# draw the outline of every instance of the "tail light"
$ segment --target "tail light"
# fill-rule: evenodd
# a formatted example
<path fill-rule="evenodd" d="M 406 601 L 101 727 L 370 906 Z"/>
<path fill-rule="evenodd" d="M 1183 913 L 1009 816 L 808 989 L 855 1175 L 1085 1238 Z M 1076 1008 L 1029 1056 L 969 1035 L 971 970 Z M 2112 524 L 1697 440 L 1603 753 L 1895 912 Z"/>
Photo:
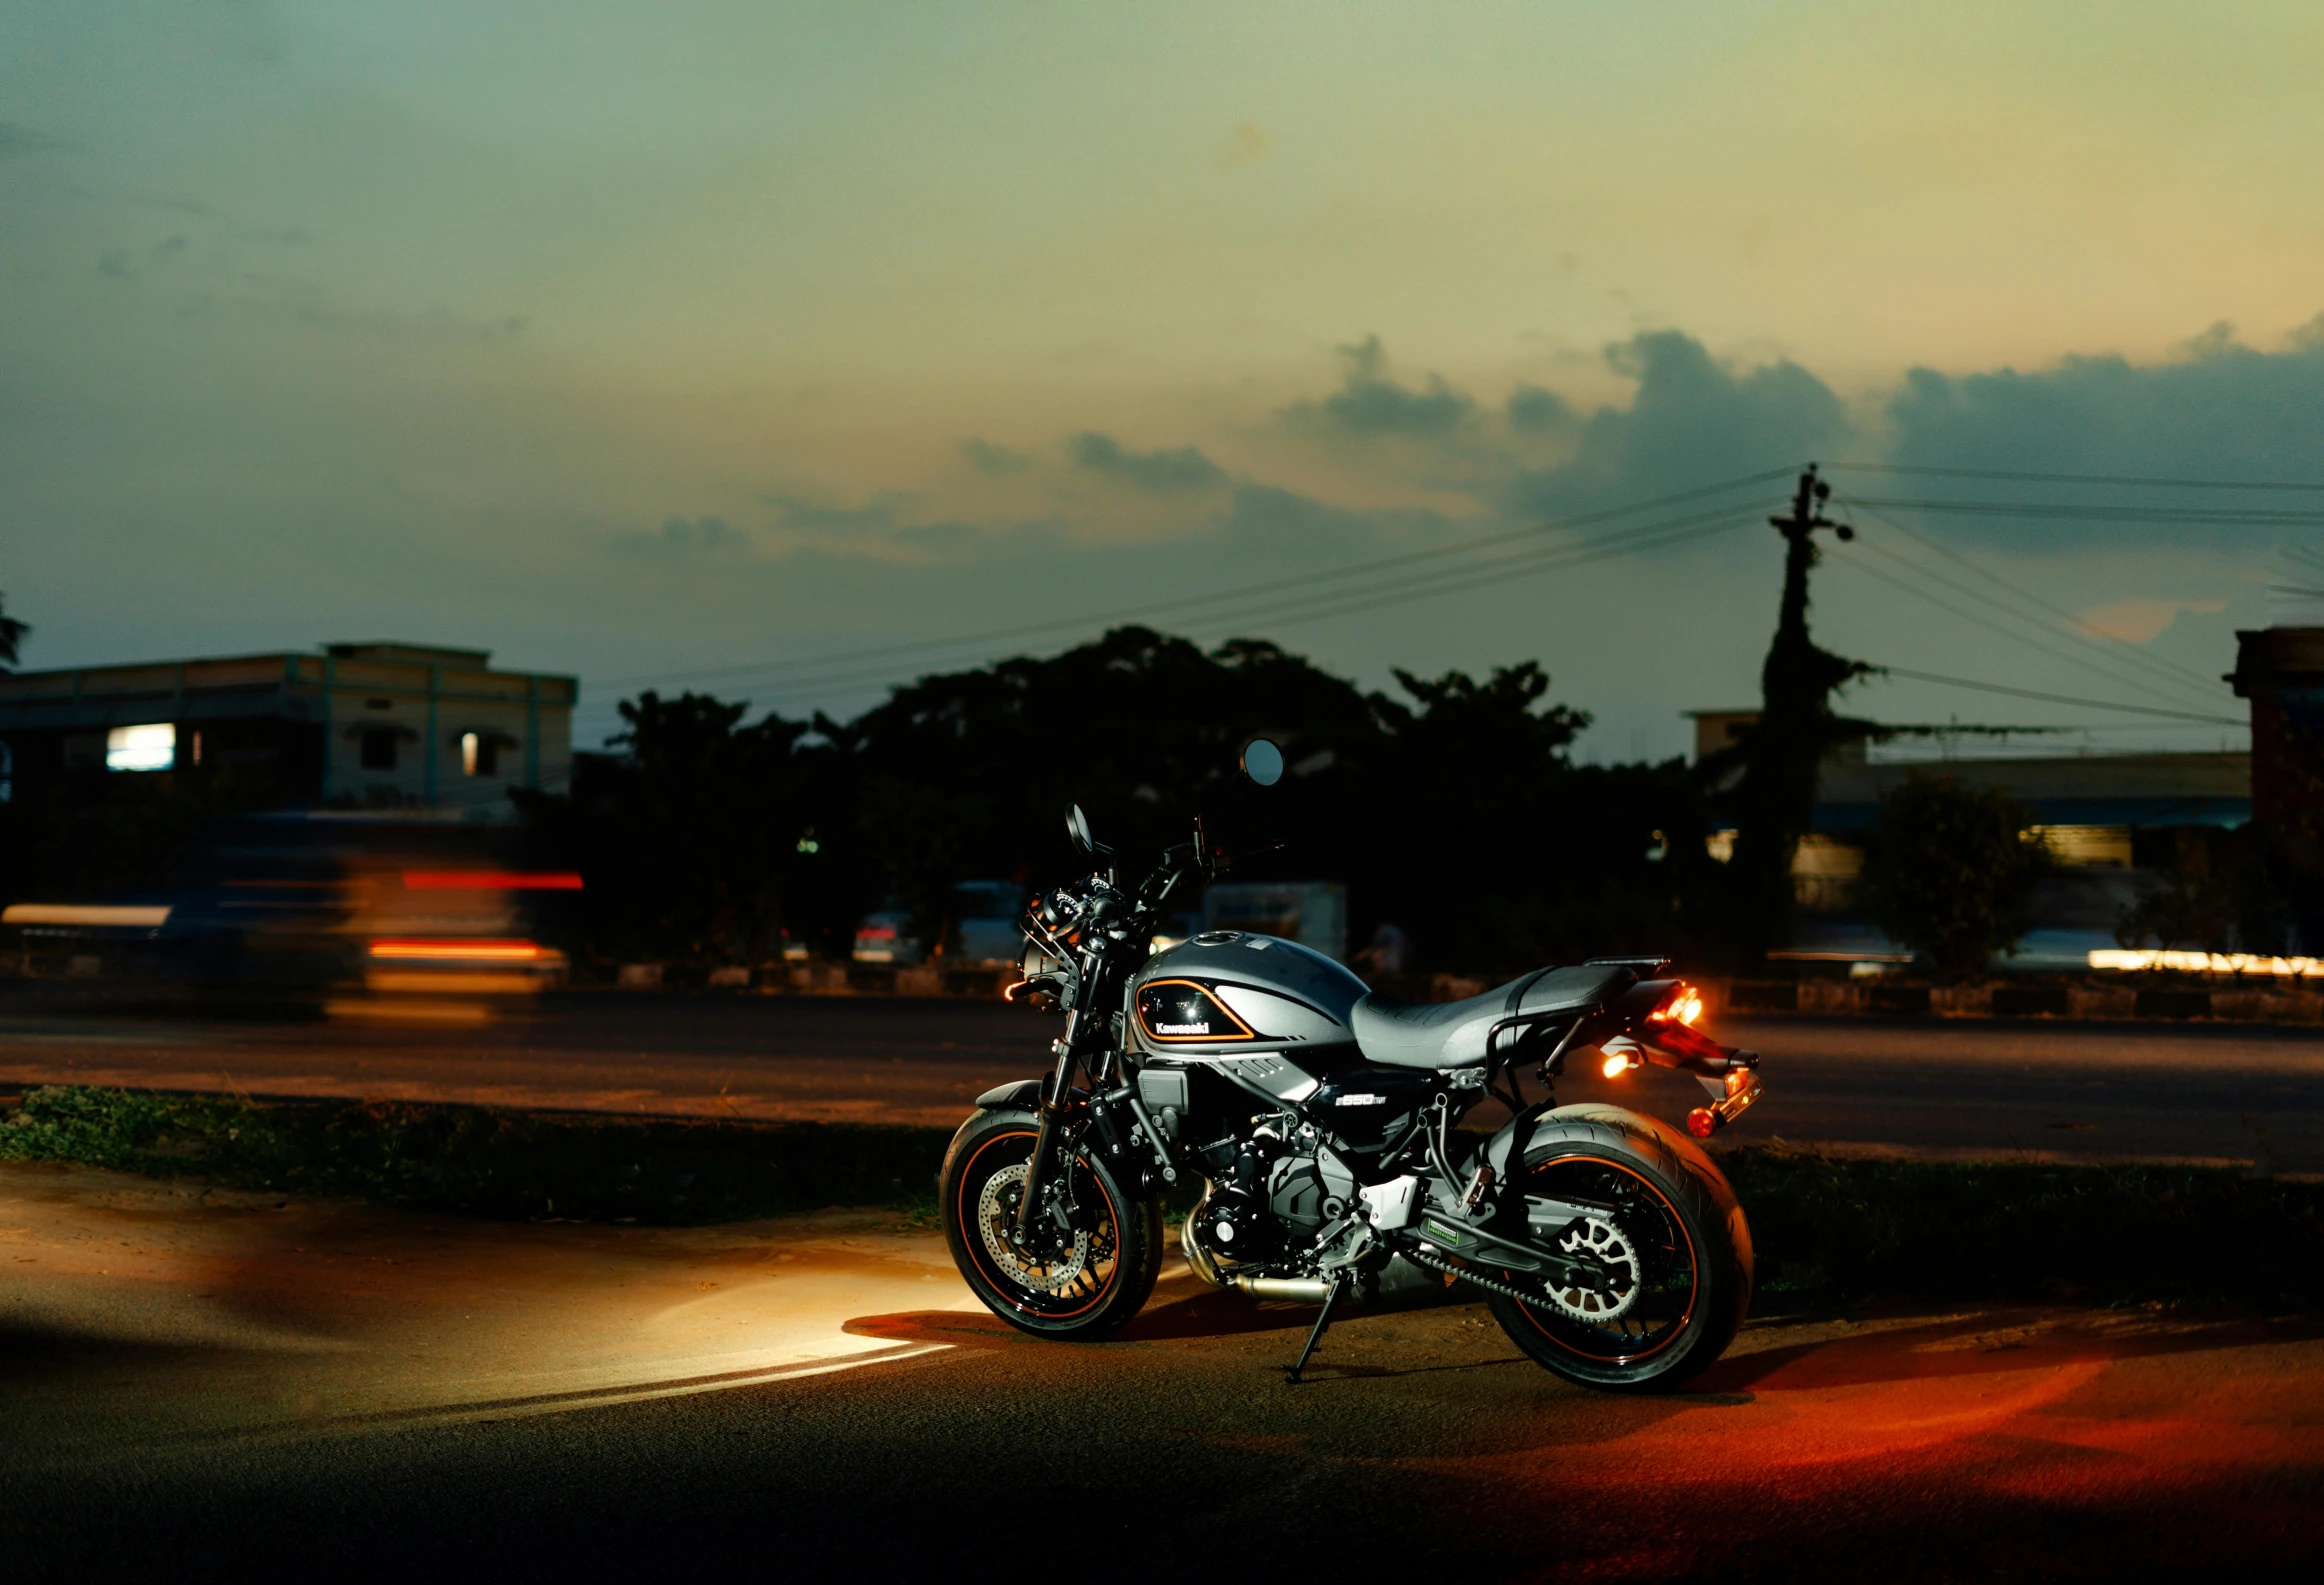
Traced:
<path fill-rule="evenodd" d="M 1658 1006 L 1648 1013 L 1646 1021 L 1650 1024 L 1663 1025 L 1674 1023 L 1690 1026 L 1694 1025 L 1704 1012 L 1704 1003 L 1698 990 L 1689 983 L 1681 981 L 1675 984 Z"/>

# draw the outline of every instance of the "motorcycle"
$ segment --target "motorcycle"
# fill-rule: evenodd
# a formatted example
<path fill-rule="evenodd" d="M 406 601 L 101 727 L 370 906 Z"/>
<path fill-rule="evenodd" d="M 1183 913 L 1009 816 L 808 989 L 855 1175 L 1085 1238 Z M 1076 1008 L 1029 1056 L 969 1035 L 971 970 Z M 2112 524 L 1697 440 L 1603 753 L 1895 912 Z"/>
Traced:
<path fill-rule="evenodd" d="M 1206 1285 L 1321 1307 L 1287 1379 L 1299 1382 L 1339 1307 L 1470 1285 L 1524 1354 L 1564 1379 L 1611 1391 L 1672 1385 L 1712 1364 L 1731 1341 L 1749 1303 L 1753 1260 L 1748 1225 L 1724 1176 L 1700 1144 L 1759 1099 L 1758 1054 L 1718 1044 L 1696 1028 L 1703 1000 L 1661 957 L 1613 957 L 1541 969 L 1463 1002 L 1414 1004 L 1372 990 L 1335 960 L 1289 940 L 1232 930 L 1202 932 L 1157 953 L 1148 947 L 1176 889 L 1228 867 L 1196 821 L 1193 841 L 1169 849 L 1146 878 L 1126 888 L 1112 864 L 1034 900 L 1025 914 L 1022 977 L 1008 995 L 1066 1016 L 1048 1073 L 984 1093 L 949 1145 L 938 1182 L 948 1246 L 971 1291 L 1004 1322 L 1046 1339 L 1100 1339 L 1125 1325 L 1147 1301 L 1164 1261 L 1164 1196 L 1199 1179 L 1203 1191 L 1179 1233 L 1184 1260 Z M 1692 1073 L 1709 1093 L 1685 1131 L 1624 1108 L 1527 1100 L 1519 1074 L 1530 1067 L 1545 1090 L 1581 1060 L 1613 1078 L 1649 1063 Z M 1242 772 L 1261 787 L 1281 779 L 1281 750 L 1259 738 L 1243 750 Z M 1507 1106 L 1511 1118 L 1488 1137 L 1456 1128 L 1488 1096 Z M 1076 804 L 1066 819 L 1073 845 L 1101 863 L 1109 854 Z"/>

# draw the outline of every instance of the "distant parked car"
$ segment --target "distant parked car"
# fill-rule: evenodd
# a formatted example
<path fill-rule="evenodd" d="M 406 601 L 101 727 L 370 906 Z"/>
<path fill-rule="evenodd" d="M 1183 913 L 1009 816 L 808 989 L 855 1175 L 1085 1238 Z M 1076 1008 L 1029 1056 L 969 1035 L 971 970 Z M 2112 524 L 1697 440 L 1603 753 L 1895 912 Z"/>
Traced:
<path fill-rule="evenodd" d="M 955 886 L 952 911 L 956 920 L 960 948 L 959 961 L 965 964 L 1015 963 L 1021 955 L 1023 938 L 1019 923 L 1027 895 L 1018 883 L 1003 881 L 969 881 Z"/>
<path fill-rule="evenodd" d="M 926 956 L 924 944 L 912 931 L 912 918 L 907 910 L 887 909 L 866 916 L 858 925 L 851 956 L 855 962 L 905 967 L 919 965 Z"/>

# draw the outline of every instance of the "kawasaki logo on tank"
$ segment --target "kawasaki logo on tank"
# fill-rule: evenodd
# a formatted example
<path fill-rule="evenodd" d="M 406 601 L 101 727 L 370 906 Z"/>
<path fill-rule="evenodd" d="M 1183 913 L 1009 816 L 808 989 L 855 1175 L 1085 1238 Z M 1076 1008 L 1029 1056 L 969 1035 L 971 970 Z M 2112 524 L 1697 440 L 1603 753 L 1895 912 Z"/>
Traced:
<path fill-rule="evenodd" d="M 1135 1004 L 1141 1032 L 1151 1041 L 1161 1043 L 1200 1041 L 1208 1043 L 1249 1041 L 1260 1037 L 1204 986 L 1192 980 L 1168 979 L 1151 981 L 1140 988 Z"/>

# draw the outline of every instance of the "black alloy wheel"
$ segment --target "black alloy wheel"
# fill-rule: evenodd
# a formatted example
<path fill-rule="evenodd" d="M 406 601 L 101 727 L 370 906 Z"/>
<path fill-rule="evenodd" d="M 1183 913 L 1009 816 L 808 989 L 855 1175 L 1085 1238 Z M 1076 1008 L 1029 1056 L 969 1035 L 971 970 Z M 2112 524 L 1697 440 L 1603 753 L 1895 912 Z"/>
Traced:
<path fill-rule="evenodd" d="M 1009 1109 L 981 1112 L 964 1123 L 948 1149 L 939 1182 L 946 1237 L 957 1266 L 980 1301 L 1008 1323 L 1040 1336 L 1064 1339 L 1099 1338 L 1121 1327 L 1142 1308 L 1158 1276 L 1162 1252 L 1162 1217 L 1157 1203 L 1132 1197 L 1109 1168 L 1084 1148 L 1076 1151 L 1066 1171 L 1051 1170 L 1048 1188 L 1049 1214 L 1037 1218 L 1032 1236 L 1020 1241 L 1015 1225 L 1039 1124 L 1028 1111 Z"/>
<path fill-rule="evenodd" d="M 1494 1294 L 1488 1302 L 1505 1331 L 1537 1364 L 1578 1383 L 1615 1391 L 1676 1384 L 1714 1363 L 1734 1336 L 1750 1298 L 1752 1257 L 1748 1228 L 1722 1173 L 1698 1147 L 1661 1123 L 1611 1106 L 1577 1106 L 1550 1113 L 1537 1126 L 1525 1158 L 1524 1188 L 1529 1198 L 1554 1200 L 1583 1211 L 1556 1240 L 1561 1251 L 1591 1260 L 1600 1276 L 1584 1283 L 1498 1269 L 1489 1274 L 1527 1297 Z"/>

